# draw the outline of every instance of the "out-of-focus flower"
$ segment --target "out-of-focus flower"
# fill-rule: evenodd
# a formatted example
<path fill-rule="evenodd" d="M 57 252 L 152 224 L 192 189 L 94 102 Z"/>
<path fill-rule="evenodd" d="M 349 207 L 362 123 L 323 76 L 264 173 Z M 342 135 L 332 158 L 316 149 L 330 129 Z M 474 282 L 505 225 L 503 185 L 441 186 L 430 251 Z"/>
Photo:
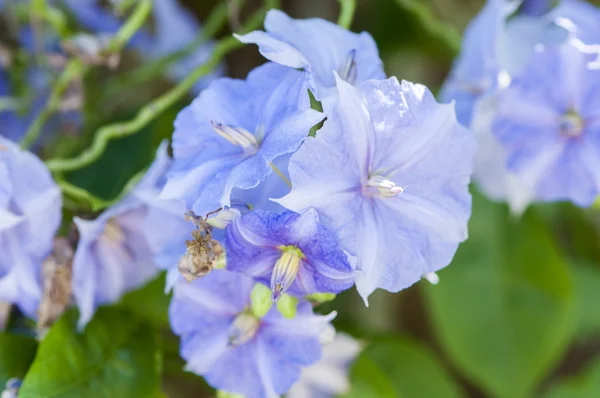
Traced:
<path fill-rule="evenodd" d="M 600 71 L 590 69 L 588 65 L 593 57 L 581 51 L 576 40 L 557 47 L 548 47 L 535 54 L 526 70 L 513 78 L 509 87 L 497 93 L 492 131 L 506 153 L 505 167 L 534 192 L 535 199 L 544 201 L 569 200 L 580 206 L 590 206 L 600 192 L 600 82 Z"/>
<path fill-rule="evenodd" d="M 159 59 L 184 50 L 198 38 L 202 28 L 198 21 L 175 0 L 154 0 L 153 5 L 154 30 L 143 29 L 135 33 L 128 46 L 138 50 L 144 59 Z M 118 31 L 122 23 L 120 19 L 98 4 L 97 0 L 65 0 L 68 6 L 75 15 L 79 23 L 92 32 L 99 34 L 113 34 Z M 213 41 L 208 41 L 195 47 L 191 53 L 173 63 L 167 70 L 168 77 L 175 81 L 182 80 L 197 67 L 205 63 L 210 59 L 215 45 Z M 217 77 L 223 74 L 224 67 L 220 65 L 216 70 L 198 81 L 192 91 L 197 94 Z"/>
<path fill-rule="evenodd" d="M 235 218 L 226 229 L 227 269 L 253 277 L 271 287 L 273 300 L 278 300 L 285 292 L 300 297 L 316 293 L 338 293 L 351 287 L 354 283 L 355 275 L 345 253 L 339 248 L 335 236 L 318 222 L 318 216 L 313 209 L 300 214 L 289 212 L 278 214 L 257 210 Z"/>
<path fill-rule="evenodd" d="M 4 387 L 5 387 L 0 396 L 0 398 L 17 398 L 18 396 L 19 390 L 22 384 L 21 380 L 17 378 L 14 378 L 7 381 Z"/>
<path fill-rule="evenodd" d="M 348 377 L 348 371 L 351 364 L 363 348 L 361 342 L 346 334 L 342 333 L 337 333 L 333 341 L 328 343 L 324 344 L 322 358 L 315 364 L 302 370 L 301 380 L 295 384 L 285 396 L 288 398 L 329 398 L 341 395 L 349 392 L 350 388 L 350 381 Z"/>
<path fill-rule="evenodd" d="M 166 182 L 166 173 L 172 162 L 168 155 L 168 144 L 165 140 L 157 150 L 155 160 L 140 183 L 133 189 L 132 195 L 142 203 L 146 205 L 147 210 L 142 229 L 148 243 L 149 248 L 153 256 L 155 264 L 161 269 L 167 270 L 167 277 L 166 290 L 170 290 L 180 277 L 177 265 L 186 251 L 186 240 L 192 238 L 193 224 L 185 220 L 186 207 L 182 201 L 175 199 L 167 200 L 159 198 L 160 193 Z"/>
<path fill-rule="evenodd" d="M 132 194 L 116 205 L 105 211 L 95 220 L 74 219 L 79 231 L 80 237 L 73 263 L 73 294 L 80 312 L 79 329 L 83 328 L 92 318 L 97 306 L 113 303 L 119 300 L 123 294 L 142 285 L 156 275 L 157 269 L 154 260 L 154 253 L 147 239 L 147 225 L 148 206 Z M 154 183 L 154 169 L 141 181 L 140 186 Z M 154 228 L 161 228 L 161 225 L 153 225 Z"/>
<path fill-rule="evenodd" d="M 395 292 L 410 286 L 427 273 L 435 271 L 449 264 L 459 243 L 467 238 L 467 223 L 471 210 L 471 199 L 468 188 L 476 148 L 474 136 L 456 121 L 453 105 L 438 104 L 426 87 L 392 79 L 381 81 L 369 81 L 356 88 L 338 78 L 339 102 L 315 138 L 309 138 L 291 159 L 289 169 L 293 187 L 291 193 L 277 201 L 287 208 L 298 212 L 310 208 L 316 209 L 323 224 L 338 235 L 341 248 L 358 257 L 358 269 L 362 271 L 355 283 L 364 300 L 378 287 Z"/>
<path fill-rule="evenodd" d="M 54 236 L 60 224 L 62 216 L 62 200 L 60 190 L 53 180 L 49 172 L 42 162 L 33 154 L 23 151 L 12 141 L 0 136 L 0 301 L 15 304 L 27 315 L 34 318 L 42 295 L 41 277 L 42 262 L 52 249 Z"/>
<path fill-rule="evenodd" d="M 302 20 L 295 20 L 278 10 L 272 10 L 267 13 L 264 25 L 266 32 L 256 31 L 236 36 L 241 42 L 257 44 L 262 55 L 272 61 L 292 68 L 303 69 L 309 77 L 310 85 L 317 99 L 323 101 L 325 111 L 329 109 L 336 94 L 334 71 L 344 80 L 354 85 L 370 79 L 381 79 L 386 77 L 376 44 L 371 36 L 365 32 L 358 34 L 350 32 L 331 22 L 318 18 Z"/>
<path fill-rule="evenodd" d="M 180 282 L 175 287 L 169 315 L 173 331 L 181 337 L 181 355 L 187 362 L 186 369 L 202 376 L 214 388 L 254 398 L 265 397 L 277 397 L 286 392 L 300 377 L 302 367 L 308 366 L 318 361 L 321 356 L 320 334 L 329 327 L 329 322 L 336 313 L 326 316 L 314 315 L 310 304 L 303 300 L 299 305 L 294 319 L 284 318 L 274 307 L 261 319 L 250 311 L 250 295 L 255 282 L 244 275 L 219 269 L 191 283 Z"/>
<path fill-rule="evenodd" d="M 245 190 L 254 188 L 273 172 L 272 163 L 276 158 L 296 151 L 308 134 L 310 128 L 322 119 L 322 114 L 310 108 L 305 75 L 300 72 L 270 62 L 251 72 L 246 81 L 230 79 L 218 79 L 189 106 L 182 111 L 176 120 L 173 142 L 174 162 L 161 197 L 183 199 L 195 214 L 202 217 L 218 209 L 230 206 L 232 189 L 236 188 Z"/>
<path fill-rule="evenodd" d="M 450 75 L 442 89 L 441 96 L 443 101 L 456 101 L 457 115 L 459 121 L 466 126 L 470 126 L 477 101 L 498 87 L 506 85 L 512 74 L 520 72 L 527 64 L 536 47 L 540 45 L 559 44 L 574 35 L 584 41 L 596 41 L 600 34 L 600 27 L 597 23 L 600 13 L 595 7 L 581 0 L 562 0 L 556 5 L 549 1 L 524 1 L 519 9 L 519 2 L 509 2 L 502 0 L 489 0 L 479 14 L 471 23 L 465 32 L 461 54 L 456 61 Z"/>

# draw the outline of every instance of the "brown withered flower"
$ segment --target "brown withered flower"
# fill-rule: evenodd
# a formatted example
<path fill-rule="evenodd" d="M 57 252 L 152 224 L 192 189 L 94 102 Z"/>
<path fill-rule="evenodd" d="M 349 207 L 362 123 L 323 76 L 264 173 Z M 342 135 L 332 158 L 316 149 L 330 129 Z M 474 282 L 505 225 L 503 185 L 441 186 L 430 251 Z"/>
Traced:
<path fill-rule="evenodd" d="M 63 313 L 69 305 L 71 301 L 72 291 L 72 264 L 74 253 L 73 249 L 69 242 L 66 238 L 59 237 L 54 240 L 54 247 L 52 253 L 43 263 L 42 267 L 43 289 L 43 294 L 38 313 L 38 334 L 41 338 L 50 327 Z"/>
<path fill-rule="evenodd" d="M 186 240 L 187 251 L 178 263 L 178 268 L 186 280 L 190 282 L 200 277 L 207 275 L 215 267 L 218 260 L 224 251 L 220 243 L 212 238 L 212 227 L 201 217 L 196 216 L 193 212 L 189 211 L 185 214 L 186 220 L 191 220 L 197 228 L 192 233 L 193 240 Z"/>

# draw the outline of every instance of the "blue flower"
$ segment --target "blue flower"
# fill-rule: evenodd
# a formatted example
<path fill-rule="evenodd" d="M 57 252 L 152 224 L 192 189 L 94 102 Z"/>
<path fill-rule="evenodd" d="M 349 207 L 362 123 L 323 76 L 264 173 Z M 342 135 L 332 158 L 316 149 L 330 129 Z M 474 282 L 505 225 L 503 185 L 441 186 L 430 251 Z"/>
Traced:
<path fill-rule="evenodd" d="M 73 294 L 80 313 L 79 326 L 81 330 L 91 320 L 98 306 L 117 302 L 127 292 L 143 285 L 157 274 L 156 258 L 160 261 L 158 265 L 167 268 L 173 266 L 168 262 L 175 258 L 170 255 L 182 248 L 179 257 L 185 253 L 184 234 L 190 232 L 190 227 L 183 222 L 183 213 L 176 217 L 177 207 L 171 203 L 158 203 L 151 198 L 152 190 L 160 186 L 168 160 L 165 155 L 166 147 L 164 143 L 158 153 L 158 159 L 130 195 L 114 206 L 105 211 L 94 220 L 86 220 L 75 217 L 74 221 L 78 228 L 80 237 L 73 262 Z M 162 240 L 157 236 L 162 232 L 172 233 L 167 236 L 163 235 Z"/>
<path fill-rule="evenodd" d="M 340 396 L 350 392 L 350 383 L 348 371 L 352 363 L 363 348 L 361 342 L 346 334 L 342 333 L 337 333 L 332 342 L 326 342 L 323 347 L 323 354 L 321 360 L 309 367 L 303 369 L 300 381 L 295 384 L 285 396 L 287 398 L 330 398 Z"/>
<path fill-rule="evenodd" d="M 49 172 L 41 161 L 31 153 L 23 151 L 13 142 L 0 136 L 0 294 L 0 301 L 16 304 L 27 315 L 34 318 L 42 295 L 41 274 L 42 262 L 52 249 L 54 236 L 60 224 L 62 216 L 62 200 L 60 190 L 53 180 Z"/>
<path fill-rule="evenodd" d="M 329 322 L 336 313 L 326 316 L 314 315 L 310 303 L 303 301 L 299 303 L 296 316 L 292 319 L 285 318 L 274 308 L 261 320 L 250 312 L 250 296 L 254 283 L 251 278 L 224 270 L 216 270 L 205 277 L 188 284 L 184 282 L 178 283 L 175 287 L 169 315 L 173 331 L 181 337 L 181 355 L 187 362 L 186 369 L 202 376 L 214 388 L 229 392 L 242 394 L 250 398 L 277 397 L 284 393 L 300 378 L 301 368 L 317 362 L 321 356 L 321 345 L 319 339 L 320 334 L 329 328 Z"/>
<path fill-rule="evenodd" d="M 537 45 L 560 44 L 573 35 L 584 41 L 596 41 L 600 34 L 600 27 L 597 23 L 600 14 L 594 6 L 580 0 L 563 0 L 548 12 L 543 14 L 540 9 L 548 10 L 548 4 L 537 0 L 524 2 L 521 8 L 517 10 L 518 2 L 508 2 L 501 0 L 489 0 L 478 16 L 473 20 L 465 32 L 461 54 L 455 62 L 453 69 L 442 89 L 441 96 L 443 101 L 455 100 L 458 119 L 463 125 L 470 126 L 477 101 L 505 83 L 512 74 L 520 72 L 527 64 Z"/>
<path fill-rule="evenodd" d="M 386 77 L 378 52 L 376 44 L 371 36 L 365 32 L 355 34 L 323 19 L 294 20 L 279 10 L 270 10 L 267 15 L 264 23 L 266 32 L 256 31 L 241 36 L 235 35 L 241 42 L 257 44 L 262 55 L 271 61 L 293 68 L 303 69 L 309 77 L 310 85 L 317 99 L 323 100 L 326 111 L 329 107 L 331 98 L 335 96 L 335 80 L 333 71 L 337 71 L 342 78 L 352 84 L 357 84 L 370 79 L 380 79 Z"/>
<path fill-rule="evenodd" d="M 132 196 L 147 206 L 146 214 L 142 228 L 155 263 L 160 269 L 167 270 L 166 291 L 170 291 L 181 275 L 178 268 L 178 263 L 186 251 L 186 240 L 192 239 L 193 223 L 185 220 L 186 207 L 182 201 L 174 199 L 166 200 L 158 198 L 166 180 L 165 174 L 172 162 L 167 153 L 168 144 L 165 140 L 158 149 L 154 162 L 138 185 L 132 190 Z"/>
<path fill-rule="evenodd" d="M 230 206 L 232 189 L 237 188 L 246 190 L 257 187 L 272 171 L 272 162 L 280 156 L 294 152 L 306 138 L 311 127 L 322 119 L 322 114 L 310 109 L 306 80 L 303 73 L 270 63 L 253 70 L 245 81 L 224 78 L 216 81 L 189 106 L 181 112 L 175 122 L 175 130 L 173 139 L 174 163 L 162 194 L 164 198 L 184 199 L 187 206 L 199 216 L 203 216 L 219 208 Z"/>
<path fill-rule="evenodd" d="M 339 103 L 315 138 L 309 138 L 291 159 L 289 168 L 293 190 L 278 202 L 288 209 L 299 212 L 309 208 L 317 209 L 321 223 L 338 235 L 341 248 L 358 257 L 358 267 L 362 272 L 356 282 L 358 290 L 365 300 L 377 287 L 396 292 L 417 282 L 423 274 L 436 271 L 450 263 L 459 242 L 467 238 L 467 222 L 472 208 L 468 188 L 476 146 L 473 135 L 457 123 L 452 105 L 439 105 L 425 86 L 390 79 L 366 82 L 357 89 L 338 78 Z"/>
<path fill-rule="evenodd" d="M 514 76 L 509 87 L 497 93 L 494 120 L 492 126 L 495 137 L 506 151 L 506 167 L 521 181 L 532 188 L 536 199 L 546 201 L 569 200 L 580 206 L 590 206 L 600 192 L 600 106 L 600 71 L 588 69 L 588 64 L 593 58 L 581 50 L 578 41 L 571 41 L 561 46 L 547 47 L 533 57 L 530 64 L 522 74 Z"/>
<path fill-rule="evenodd" d="M 309 210 L 302 214 L 290 212 L 278 214 L 257 210 L 235 218 L 226 229 L 227 269 L 250 276 L 270 286 L 275 301 L 286 292 L 299 297 L 316 293 L 338 293 L 351 287 L 354 283 L 355 275 L 345 253 L 339 248 L 335 236 L 318 222 L 318 216 L 314 210 Z"/>

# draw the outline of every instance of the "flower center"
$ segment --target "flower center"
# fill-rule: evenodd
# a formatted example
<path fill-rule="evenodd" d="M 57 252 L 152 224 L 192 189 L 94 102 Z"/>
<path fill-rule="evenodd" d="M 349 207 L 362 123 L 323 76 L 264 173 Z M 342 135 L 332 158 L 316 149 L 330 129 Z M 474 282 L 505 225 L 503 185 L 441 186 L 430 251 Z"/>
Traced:
<path fill-rule="evenodd" d="M 107 222 L 105 226 L 103 235 L 112 242 L 118 244 L 123 243 L 126 238 L 125 234 L 123 230 L 115 218 L 110 218 Z"/>
<path fill-rule="evenodd" d="M 230 126 L 212 121 L 211 122 L 214 129 L 219 135 L 235 145 L 242 147 L 246 155 L 254 155 L 258 150 L 258 142 L 255 136 L 243 128 Z"/>
<path fill-rule="evenodd" d="M 378 175 L 375 175 L 370 177 L 364 187 L 364 191 L 367 195 L 376 196 L 384 198 L 388 198 L 396 196 L 404 191 L 404 188 L 395 186 L 397 185 L 394 182 L 389 180 L 382 176 Z"/>
<path fill-rule="evenodd" d="M 349 52 L 349 53 L 346 59 L 340 67 L 338 71 L 340 78 L 353 85 L 356 83 L 357 75 L 357 64 L 355 59 L 356 57 L 356 50 L 354 49 Z"/>
<path fill-rule="evenodd" d="M 244 344 L 253 339 L 259 328 L 260 322 L 258 318 L 249 312 L 243 312 L 238 314 L 230 326 L 228 332 L 228 342 L 230 346 L 239 346 Z"/>
<path fill-rule="evenodd" d="M 287 291 L 294 281 L 298 273 L 300 264 L 305 257 L 300 249 L 295 246 L 289 245 L 291 246 L 280 246 L 277 248 L 283 252 L 276 263 L 271 278 L 272 300 L 276 301 Z"/>
<path fill-rule="evenodd" d="M 569 111 L 562 116 L 559 123 L 561 135 L 567 138 L 572 138 L 577 137 L 581 135 L 583 131 L 583 121 L 580 115 L 573 111 Z"/>

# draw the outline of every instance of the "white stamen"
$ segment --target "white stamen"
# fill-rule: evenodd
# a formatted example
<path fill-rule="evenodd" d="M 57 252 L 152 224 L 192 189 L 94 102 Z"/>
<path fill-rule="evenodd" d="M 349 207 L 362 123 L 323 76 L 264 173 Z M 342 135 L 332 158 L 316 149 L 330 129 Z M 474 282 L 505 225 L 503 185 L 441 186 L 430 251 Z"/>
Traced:
<path fill-rule="evenodd" d="M 378 175 L 373 175 L 375 176 L 370 177 L 365 187 L 365 193 L 372 195 L 381 197 L 388 198 L 396 196 L 400 194 L 404 191 L 404 188 L 395 186 L 397 185 L 394 182 L 389 180 L 382 176 Z"/>
<path fill-rule="evenodd" d="M 246 312 L 238 314 L 229 328 L 229 345 L 234 346 L 240 346 L 252 340 L 256 334 L 260 325 L 260 320 L 250 313 Z"/>
<path fill-rule="evenodd" d="M 211 122 L 214 129 L 219 135 L 235 145 L 242 147 L 244 151 L 247 155 L 254 155 L 258 150 L 258 143 L 255 136 L 243 128 L 230 126 L 212 121 Z"/>

